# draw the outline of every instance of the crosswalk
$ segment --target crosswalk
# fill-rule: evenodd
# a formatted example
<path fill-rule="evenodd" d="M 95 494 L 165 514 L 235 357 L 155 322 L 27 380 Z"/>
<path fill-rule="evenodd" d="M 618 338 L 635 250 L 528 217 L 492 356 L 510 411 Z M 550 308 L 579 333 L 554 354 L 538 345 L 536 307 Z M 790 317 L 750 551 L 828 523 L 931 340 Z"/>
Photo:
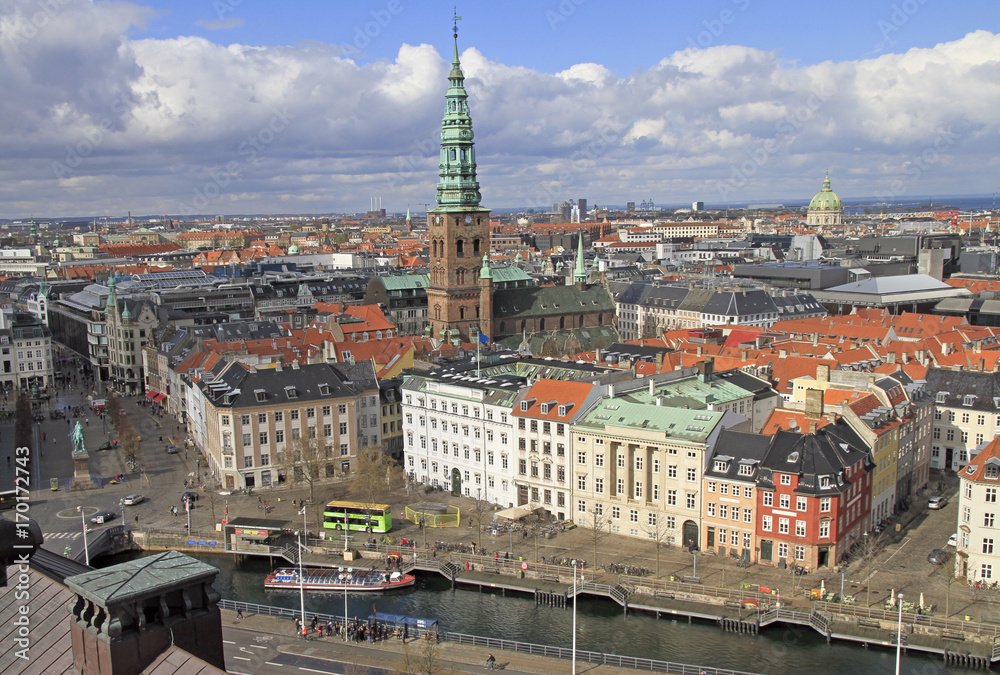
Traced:
<path fill-rule="evenodd" d="M 44 540 L 49 541 L 53 539 L 75 540 L 83 536 L 81 531 L 76 532 L 65 532 L 47 533 L 43 533 Z"/>

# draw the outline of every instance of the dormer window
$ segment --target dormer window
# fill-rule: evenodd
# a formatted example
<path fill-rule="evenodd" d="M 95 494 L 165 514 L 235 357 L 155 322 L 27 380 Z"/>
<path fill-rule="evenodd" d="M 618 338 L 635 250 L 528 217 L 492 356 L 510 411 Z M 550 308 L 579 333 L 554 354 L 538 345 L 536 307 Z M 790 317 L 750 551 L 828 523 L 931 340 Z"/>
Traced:
<path fill-rule="evenodd" d="M 997 480 L 1000 475 L 1000 469 L 996 466 L 986 466 L 984 472 L 984 479 Z"/>
<path fill-rule="evenodd" d="M 329 384 L 325 383 L 320 383 L 318 387 L 320 395 L 325 396 L 330 395 L 330 389 Z"/>
<path fill-rule="evenodd" d="M 288 399 L 296 399 L 298 395 L 297 390 L 294 386 L 286 386 L 284 390 Z"/>
<path fill-rule="evenodd" d="M 720 472 L 724 472 L 728 470 L 728 462 L 724 460 L 717 460 L 714 466 L 714 470 Z"/>
<path fill-rule="evenodd" d="M 963 397 L 963 406 L 970 406 L 974 405 L 974 402 L 977 396 L 973 394 L 968 394 Z"/>
<path fill-rule="evenodd" d="M 821 489 L 829 489 L 832 485 L 831 478 L 828 476 L 820 476 L 820 485 Z"/>
<path fill-rule="evenodd" d="M 543 403 L 541 404 L 540 405 L 540 413 L 543 414 L 548 414 L 549 412 L 549 408 L 550 404 L 548 403 Z"/>
<path fill-rule="evenodd" d="M 935 402 L 939 404 L 944 404 L 948 396 L 948 392 L 941 391 L 936 393 Z"/>
<path fill-rule="evenodd" d="M 558 406 L 558 417 L 566 417 L 570 408 L 572 407 L 572 403 L 568 404 L 562 404 Z"/>
<path fill-rule="evenodd" d="M 523 412 L 527 412 L 530 407 L 537 399 L 531 398 L 521 400 L 520 409 Z"/>
<path fill-rule="evenodd" d="M 753 468 L 754 468 L 752 464 L 741 464 L 739 468 L 739 475 L 744 476 L 752 476 L 753 472 Z"/>
<path fill-rule="evenodd" d="M 266 402 L 266 391 L 263 389 L 255 389 L 254 392 L 256 402 Z"/>

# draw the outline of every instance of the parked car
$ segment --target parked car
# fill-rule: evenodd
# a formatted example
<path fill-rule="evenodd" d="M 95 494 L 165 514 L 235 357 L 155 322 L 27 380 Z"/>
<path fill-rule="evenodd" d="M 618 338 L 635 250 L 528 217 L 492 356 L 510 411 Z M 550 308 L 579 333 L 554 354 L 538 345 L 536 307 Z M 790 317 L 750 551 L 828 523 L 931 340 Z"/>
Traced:
<path fill-rule="evenodd" d="M 171 444 L 166 446 L 166 453 L 169 454 L 177 454 L 178 450 L 176 446 L 175 446 Z"/>
<path fill-rule="evenodd" d="M 957 534 L 952 534 L 949 539 L 946 546 L 955 547 L 957 546 Z"/>
<path fill-rule="evenodd" d="M 927 558 L 929 562 L 936 565 L 940 565 L 944 563 L 948 558 L 949 554 L 946 550 L 940 549 L 933 549 Z"/>
<path fill-rule="evenodd" d="M 182 494 L 181 499 L 182 503 L 189 500 L 193 502 L 197 501 L 199 497 L 198 493 L 190 491 L 187 491 Z"/>
<path fill-rule="evenodd" d="M 947 498 L 940 496 L 929 497 L 928 504 L 928 508 L 935 510 L 943 508 L 947 503 Z"/>
<path fill-rule="evenodd" d="M 116 514 L 110 511 L 100 511 L 89 518 L 91 523 L 102 524 L 115 518 Z"/>
<path fill-rule="evenodd" d="M 132 494 L 125 497 L 124 496 L 123 503 L 128 506 L 136 505 L 142 503 L 144 499 L 143 495 L 139 494 Z"/>

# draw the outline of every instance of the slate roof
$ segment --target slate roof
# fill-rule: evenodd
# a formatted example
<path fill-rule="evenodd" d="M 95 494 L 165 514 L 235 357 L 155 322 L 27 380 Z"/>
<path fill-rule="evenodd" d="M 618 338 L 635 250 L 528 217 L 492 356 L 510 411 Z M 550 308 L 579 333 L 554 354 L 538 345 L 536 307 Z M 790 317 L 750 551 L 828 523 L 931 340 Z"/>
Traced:
<path fill-rule="evenodd" d="M 770 295 L 763 291 L 755 290 L 745 292 L 716 292 L 701 310 L 702 313 L 729 316 L 745 316 L 755 314 L 763 314 L 774 313 L 778 311 Z"/>
<path fill-rule="evenodd" d="M 867 448 L 861 443 L 852 443 L 843 436 L 830 432 L 832 425 L 809 435 L 786 431 L 778 431 L 774 434 L 772 444 L 762 464 L 762 475 L 769 472 L 772 486 L 774 473 L 791 473 L 799 476 L 796 493 L 816 496 L 843 493 L 850 489 L 851 484 L 843 475 L 844 468 L 863 462 L 866 470 L 871 470 L 871 464 L 865 460 L 869 454 Z M 828 487 L 823 488 L 819 479 L 825 475 L 831 479 Z"/>
<path fill-rule="evenodd" d="M 1000 373 L 986 373 L 974 371 L 958 371 L 930 368 L 926 376 L 926 390 L 936 397 L 936 406 L 966 409 L 992 413 L 1000 412 Z M 965 399 L 967 395 L 972 395 L 971 405 L 965 405 Z"/>
<path fill-rule="evenodd" d="M 367 391 L 379 390 L 372 363 L 368 361 L 355 364 L 309 364 L 296 367 L 285 367 L 280 370 L 272 369 L 248 370 L 242 363 L 221 361 L 199 380 L 198 385 L 215 407 L 244 408 L 293 401 L 306 402 L 358 396 Z"/>
<path fill-rule="evenodd" d="M 704 473 L 706 477 L 735 480 L 752 481 L 756 478 L 758 467 L 766 456 L 772 442 L 772 436 L 724 429 L 720 434 L 715 446 L 713 456 Z M 732 458 L 726 470 L 722 471 L 715 470 L 715 460 L 724 457 Z M 755 464 L 751 476 L 739 475 L 740 466 L 747 463 Z"/>
<path fill-rule="evenodd" d="M 578 289 L 574 286 L 531 287 L 496 290 L 494 294 L 494 318 L 506 320 L 535 317 L 558 317 L 587 312 L 614 312 L 615 306 L 606 289 L 602 285 L 594 284 L 583 290 Z M 611 323 L 612 318 L 609 314 L 607 321 Z"/>

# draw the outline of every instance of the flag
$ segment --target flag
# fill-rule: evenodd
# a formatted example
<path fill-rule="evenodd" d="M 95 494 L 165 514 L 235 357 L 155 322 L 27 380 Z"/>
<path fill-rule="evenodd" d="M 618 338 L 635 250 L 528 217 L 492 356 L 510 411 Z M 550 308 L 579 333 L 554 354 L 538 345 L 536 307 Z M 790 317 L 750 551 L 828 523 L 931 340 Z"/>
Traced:
<path fill-rule="evenodd" d="M 486 334 L 480 332 L 478 336 L 478 340 L 479 342 L 484 344 L 488 344 L 490 341 L 489 337 L 485 335 Z"/>
<path fill-rule="evenodd" d="M 304 506 L 299 510 L 298 514 L 300 515 L 304 515 L 306 510 L 305 506 Z"/>

